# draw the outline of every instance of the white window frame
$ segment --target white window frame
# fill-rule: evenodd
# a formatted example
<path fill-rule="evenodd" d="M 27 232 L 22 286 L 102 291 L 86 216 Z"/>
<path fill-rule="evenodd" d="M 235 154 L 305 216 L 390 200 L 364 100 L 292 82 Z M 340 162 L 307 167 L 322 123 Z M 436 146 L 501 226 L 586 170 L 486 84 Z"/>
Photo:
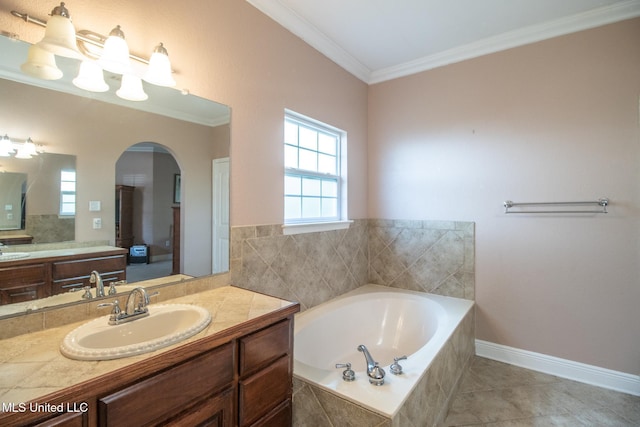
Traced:
<path fill-rule="evenodd" d="M 292 234 L 333 230 L 348 228 L 351 222 L 347 219 L 346 162 L 346 132 L 290 110 L 286 110 L 283 126 L 288 120 L 299 125 L 336 136 L 338 141 L 336 149 L 337 165 L 336 164 L 337 175 L 328 174 L 303 169 L 284 167 L 284 178 L 288 175 L 306 178 L 329 179 L 337 181 L 337 215 L 333 217 L 326 217 L 291 219 L 284 218 L 283 234 Z M 285 203 L 286 193 L 283 198 L 283 204 Z M 283 140 L 283 146 L 289 145 Z"/>
<path fill-rule="evenodd" d="M 70 218 L 75 216 L 77 205 L 77 178 L 77 174 L 75 170 L 71 170 L 63 169 L 60 174 L 60 195 L 59 216 L 61 217 Z M 63 209 L 63 200 L 65 195 L 73 195 L 75 200 L 74 205 L 74 213 L 65 212 Z M 75 177 L 74 181 L 63 181 L 62 176 L 64 172 L 73 172 Z M 74 182 L 74 187 L 76 190 L 72 191 L 66 191 L 62 189 L 63 182 Z"/>

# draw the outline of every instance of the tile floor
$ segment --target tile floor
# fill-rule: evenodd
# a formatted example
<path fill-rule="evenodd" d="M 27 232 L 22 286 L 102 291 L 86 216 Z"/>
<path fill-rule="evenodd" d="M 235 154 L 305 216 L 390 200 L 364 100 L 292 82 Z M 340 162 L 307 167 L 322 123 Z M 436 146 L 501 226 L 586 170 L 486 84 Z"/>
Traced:
<path fill-rule="evenodd" d="M 459 391 L 454 397 L 448 414 L 441 427 L 464 426 L 503 427 L 536 426 L 545 427 L 553 426 L 634 427 L 640 426 L 640 397 L 634 396 L 584 384 L 490 360 L 475 356 L 470 368 L 463 378 Z"/>

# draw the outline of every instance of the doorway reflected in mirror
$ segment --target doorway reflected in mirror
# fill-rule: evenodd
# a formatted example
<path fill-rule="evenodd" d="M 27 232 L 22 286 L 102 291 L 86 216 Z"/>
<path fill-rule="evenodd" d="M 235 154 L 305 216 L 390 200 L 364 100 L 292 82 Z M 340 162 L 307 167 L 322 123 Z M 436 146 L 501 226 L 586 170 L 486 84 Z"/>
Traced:
<path fill-rule="evenodd" d="M 174 228 L 179 226 L 174 223 L 173 209 L 176 205 L 176 199 L 180 194 L 180 183 L 181 170 L 176 160 L 167 147 L 153 142 L 141 142 L 130 147 L 121 155 L 116 164 L 116 245 L 125 248 L 129 251 L 127 274 L 127 280 L 132 282 L 168 276 L 173 272 L 174 257 L 179 253 L 180 242 L 175 237 Z M 174 189 L 173 194 L 166 189 Z"/>

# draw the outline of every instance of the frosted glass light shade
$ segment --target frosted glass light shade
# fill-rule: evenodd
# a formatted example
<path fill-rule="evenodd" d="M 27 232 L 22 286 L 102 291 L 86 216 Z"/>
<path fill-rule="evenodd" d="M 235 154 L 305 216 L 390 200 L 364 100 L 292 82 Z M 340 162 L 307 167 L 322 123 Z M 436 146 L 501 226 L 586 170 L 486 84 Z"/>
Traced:
<path fill-rule="evenodd" d="M 75 86 L 88 91 L 95 92 L 106 92 L 109 88 L 105 81 L 102 68 L 94 61 L 86 60 L 81 63 L 78 75 L 72 82 Z"/>
<path fill-rule="evenodd" d="M 37 151 L 35 145 L 31 139 L 32 138 L 28 138 L 25 142 L 18 147 L 18 151 L 14 158 L 23 159 L 31 159 L 33 155 L 37 155 Z"/>
<path fill-rule="evenodd" d="M 148 99 L 148 95 L 144 91 L 142 84 L 142 80 L 138 77 L 132 74 L 124 74 L 122 77 L 122 81 L 120 89 L 116 91 L 116 95 L 121 98 L 132 101 L 143 101 Z"/>
<path fill-rule="evenodd" d="M 59 69 L 57 67 L 54 54 L 43 49 L 37 44 L 36 44 L 29 47 L 28 52 L 27 62 L 21 65 L 21 70 L 25 73 L 31 76 L 46 80 L 55 80 L 59 79 L 63 76 L 63 72 Z"/>
<path fill-rule="evenodd" d="M 9 139 L 8 135 L 6 135 L 1 138 L 0 139 L 0 157 L 8 157 L 15 152 L 12 141 Z"/>
<path fill-rule="evenodd" d="M 172 76 L 171 65 L 167 51 L 161 42 L 154 50 L 149 61 L 149 65 L 146 73 L 143 79 L 152 84 L 160 86 L 172 87 L 176 85 L 176 83 Z"/>
<path fill-rule="evenodd" d="M 128 46 L 124 38 L 124 34 L 119 25 L 111 31 L 109 36 L 105 42 L 103 50 L 98 62 L 103 69 L 117 74 L 124 74 L 129 73 L 131 69 Z"/>
<path fill-rule="evenodd" d="M 39 42 L 36 45 L 45 50 L 56 55 L 79 59 L 83 57 L 77 48 L 75 30 L 69 17 L 58 15 L 53 15 L 47 22 L 44 38 Z"/>

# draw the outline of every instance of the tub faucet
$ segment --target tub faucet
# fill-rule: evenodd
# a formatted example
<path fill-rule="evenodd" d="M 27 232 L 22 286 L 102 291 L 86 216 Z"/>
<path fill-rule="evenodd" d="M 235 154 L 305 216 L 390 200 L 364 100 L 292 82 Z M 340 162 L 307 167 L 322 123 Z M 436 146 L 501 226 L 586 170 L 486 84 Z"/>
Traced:
<path fill-rule="evenodd" d="M 99 272 L 95 271 L 91 271 L 90 278 L 90 282 L 91 284 L 95 284 L 96 290 L 96 297 L 104 297 L 105 295 L 104 288 L 104 284 Z"/>
<path fill-rule="evenodd" d="M 375 361 L 368 350 L 365 345 L 358 345 L 357 350 L 363 353 L 365 357 L 367 366 L 367 374 L 369 378 L 369 382 L 374 385 L 379 386 L 384 385 L 385 370 L 379 367 L 379 363 Z"/>

